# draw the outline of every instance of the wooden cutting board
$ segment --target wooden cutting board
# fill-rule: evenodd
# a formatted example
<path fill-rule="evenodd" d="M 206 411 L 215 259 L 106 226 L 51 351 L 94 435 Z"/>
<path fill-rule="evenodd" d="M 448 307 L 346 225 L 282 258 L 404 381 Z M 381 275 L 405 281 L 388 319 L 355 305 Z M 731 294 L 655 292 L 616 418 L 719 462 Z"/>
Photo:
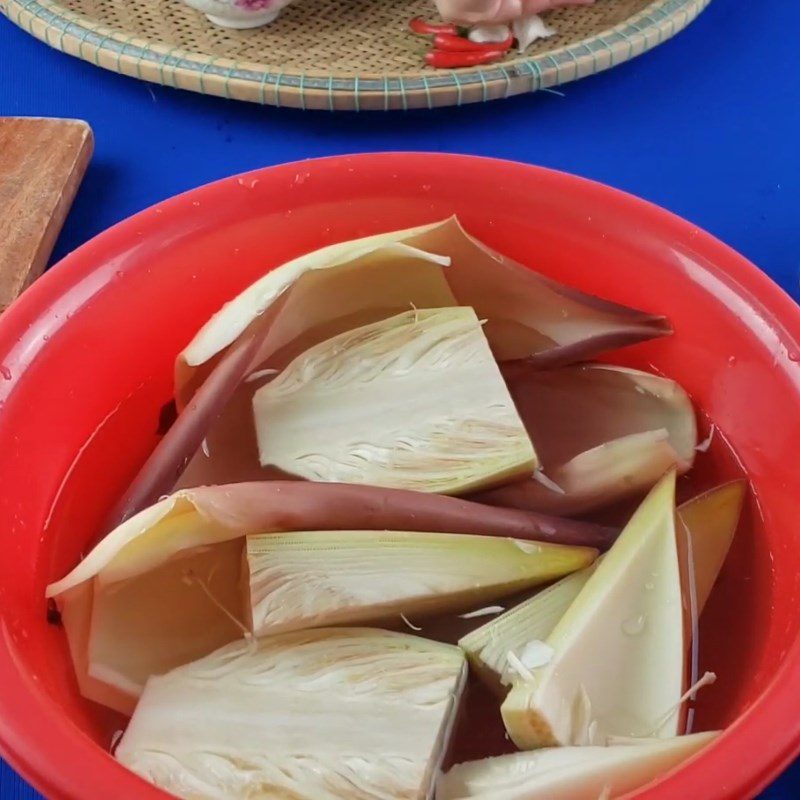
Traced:
<path fill-rule="evenodd" d="M 56 240 L 84 174 L 93 150 L 93 134 L 87 122 L 75 120 L 0 117 L 0 311 L 4 310 L 19 294 L 43 272 Z"/>

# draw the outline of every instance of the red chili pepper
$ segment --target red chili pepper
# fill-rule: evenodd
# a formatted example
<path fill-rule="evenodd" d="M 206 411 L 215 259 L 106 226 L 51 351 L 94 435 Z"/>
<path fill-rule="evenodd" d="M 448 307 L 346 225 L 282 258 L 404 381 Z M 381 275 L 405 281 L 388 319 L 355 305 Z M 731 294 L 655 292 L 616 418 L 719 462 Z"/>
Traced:
<path fill-rule="evenodd" d="M 506 39 L 500 42 L 474 42 L 464 37 L 443 33 L 439 33 L 434 38 L 433 43 L 435 49 L 448 52 L 483 52 L 495 50 L 507 51 L 511 48 L 514 39 L 513 35 L 509 35 Z"/>
<path fill-rule="evenodd" d="M 442 33 L 458 35 L 459 30 L 456 25 L 447 23 L 433 23 L 427 22 L 420 17 L 416 17 L 410 20 L 409 25 L 410 29 L 415 33 L 422 35 L 434 35 Z"/>
<path fill-rule="evenodd" d="M 501 59 L 507 51 L 497 49 L 465 52 L 461 51 L 456 52 L 439 50 L 433 50 L 424 57 L 427 64 L 436 68 L 455 68 L 479 65 L 489 63 Z"/>

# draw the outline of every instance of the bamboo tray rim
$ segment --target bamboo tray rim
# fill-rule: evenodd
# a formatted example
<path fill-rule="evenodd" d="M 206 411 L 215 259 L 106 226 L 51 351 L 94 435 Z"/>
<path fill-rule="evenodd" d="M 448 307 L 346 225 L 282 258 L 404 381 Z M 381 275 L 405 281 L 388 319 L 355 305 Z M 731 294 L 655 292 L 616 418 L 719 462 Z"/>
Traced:
<path fill-rule="evenodd" d="M 712 0 L 654 0 L 644 9 L 605 31 L 548 51 L 484 67 L 430 72 L 418 72 L 330 74 L 324 70 L 287 71 L 275 65 L 228 59 L 167 45 L 157 40 L 144 39 L 73 12 L 54 0 L 0 0 L 0 8 L 13 23 L 52 47 L 112 71 L 166 86 L 269 105 L 339 110 L 341 98 L 350 98 L 350 109 L 360 111 L 366 98 L 373 100 L 365 107 L 383 109 L 456 105 L 550 88 L 616 66 L 661 44 L 690 24 Z"/>

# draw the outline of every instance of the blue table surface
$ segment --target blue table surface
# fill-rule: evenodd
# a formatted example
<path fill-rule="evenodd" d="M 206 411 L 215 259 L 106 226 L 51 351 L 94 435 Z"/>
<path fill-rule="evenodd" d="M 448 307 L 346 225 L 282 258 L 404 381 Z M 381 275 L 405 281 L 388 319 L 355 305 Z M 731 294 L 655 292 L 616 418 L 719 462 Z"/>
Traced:
<path fill-rule="evenodd" d="M 116 221 L 173 194 L 237 172 L 293 160 L 334 154 L 387 150 L 446 151 L 500 157 L 544 165 L 590 177 L 640 195 L 698 224 L 742 252 L 800 301 L 800 4 L 794 0 L 715 0 L 699 20 L 673 40 L 630 63 L 563 88 L 564 97 L 543 92 L 479 106 L 392 114 L 335 114 L 255 107 L 154 86 L 103 71 L 50 49 L 0 18 L 0 115 L 76 117 L 88 120 L 96 134 L 96 154 L 53 256 L 60 257 Z M 27 800 L 40 797 L 0 761 L 0 800 Z M 761 796 L 765 800 L 800 797 L 800 760 Z"/>

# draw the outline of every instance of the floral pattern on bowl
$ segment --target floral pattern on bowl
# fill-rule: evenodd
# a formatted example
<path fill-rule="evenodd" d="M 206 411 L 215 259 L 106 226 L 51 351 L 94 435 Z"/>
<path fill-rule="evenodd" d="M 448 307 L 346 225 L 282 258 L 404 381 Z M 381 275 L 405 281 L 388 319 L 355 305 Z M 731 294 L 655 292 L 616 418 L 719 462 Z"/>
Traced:
<path fill-rule="evenodd" d="M 204 13 L 211 22 L 222 27 L 237 29 L 248 29 L 265 25 L 275 20 L 283 8 L 289 4 L 292 0 L 183 0 L 190 6 Z"/>

